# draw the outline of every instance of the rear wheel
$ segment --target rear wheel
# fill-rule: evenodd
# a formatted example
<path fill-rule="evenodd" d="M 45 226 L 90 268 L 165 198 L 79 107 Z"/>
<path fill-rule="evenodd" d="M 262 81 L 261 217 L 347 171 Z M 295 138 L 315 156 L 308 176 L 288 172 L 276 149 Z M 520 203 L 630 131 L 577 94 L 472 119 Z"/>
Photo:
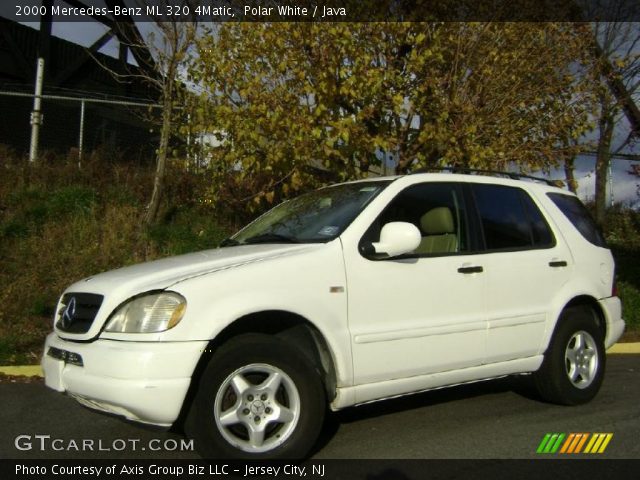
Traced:
<path fill-rule="evenodd" d="M 325 395 L 318 373 L 303 355 L 279 338 L 265 335 L 250 334 L 237 337 L 226 344 L 214 355 L 204 373 L 185 426 L 190 437 L 194 438 L 196 448 L 204 457 L 254 459 L 281 458 L 299 458 L 306 455 L 315 442 L 323 422 L 325 407 Z"/>
<path fill-rule="evenodd" d="M 538 392 L 544 399 L 554 403 L 569 405 L 575 405 L 588 402 L 596 395 L 600 388 L 604 375 L 606 359 L 603 342 L 603 334 L 596 321 L 594 312 L 590 308 L 581 306 L 566 309 L 559 320 L 544 359 L 542 366 L 534 375 L 535 384 Z"/>

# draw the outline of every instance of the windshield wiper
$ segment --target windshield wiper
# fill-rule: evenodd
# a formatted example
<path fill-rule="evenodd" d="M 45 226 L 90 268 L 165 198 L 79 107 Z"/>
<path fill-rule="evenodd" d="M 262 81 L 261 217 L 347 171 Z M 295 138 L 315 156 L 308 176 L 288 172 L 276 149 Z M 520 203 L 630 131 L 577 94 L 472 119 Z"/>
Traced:
<path fill-rule="evenodd" d="M 243 242 L 246 244 L 269 243 L 301 243 L 296 238 L 271 232 L 267 232 L 250 237 Z"/>
<path fill-rule="evenodd" d="M 229 237 L 225 239 L 219 244 L 219 247 L 222 247 L 235 246 L 240 244 L 241 243 L 232 238 Z"/>

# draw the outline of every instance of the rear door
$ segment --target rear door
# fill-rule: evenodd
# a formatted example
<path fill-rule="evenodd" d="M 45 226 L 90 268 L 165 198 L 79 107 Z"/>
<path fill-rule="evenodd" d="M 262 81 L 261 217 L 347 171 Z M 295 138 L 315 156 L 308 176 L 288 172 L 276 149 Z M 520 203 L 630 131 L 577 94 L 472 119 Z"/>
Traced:
<path fill-rule="evenodd" d="M 486 304 L 488 320 L 486 363 L 490 363 L 527 357 L 539 353 L 545 330 L 545 323 L 554 294 L 568 281 L 573 258 L 561 237 L 556 238 L 540 208 L 532 196 L 522 188 L 492 184 L 473 184 L 472 188 L 485 251 L 483 261 L 487 286 Z"/>

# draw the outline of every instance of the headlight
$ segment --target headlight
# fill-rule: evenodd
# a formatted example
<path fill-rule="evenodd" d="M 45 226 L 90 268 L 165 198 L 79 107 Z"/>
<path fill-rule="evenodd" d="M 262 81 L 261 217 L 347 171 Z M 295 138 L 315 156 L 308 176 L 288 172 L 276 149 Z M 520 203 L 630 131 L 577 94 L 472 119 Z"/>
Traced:
<path fill-rule="evenodd" d="M 166 331 L 179 323 L 184 315 L 186 308 L 186 301 L 181 295 L 171 292 L 162 292 L 147 295 L 131 300 L 117 309 L 108 322 L 105 328 L 106 332 L 131 333 L 152 333 Z"/>

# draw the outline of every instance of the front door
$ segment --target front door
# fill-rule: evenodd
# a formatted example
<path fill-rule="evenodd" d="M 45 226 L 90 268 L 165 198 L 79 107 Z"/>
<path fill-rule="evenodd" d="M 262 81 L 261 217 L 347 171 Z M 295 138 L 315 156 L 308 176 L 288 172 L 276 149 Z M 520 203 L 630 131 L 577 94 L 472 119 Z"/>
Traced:
<path fill-rule="evenodd" d="M 380 228 L 391 221 L 411 222 L 421 230 L 423 240 L 414 253 L 397 259 L 367 257 L 362 254 L 344 254 L 348 285 L 348 316 L 352 343 L 355 385 L 409 377 L 481 365 L 485 354 L 487 320 L 484 307 L 485 279 L 480 255 L 470 254 L 471 250 L 463 190 L 459 184 L 448 182 L 430 182 L 409 186 L 397 195 L 368 230 L 361 242 L 378 241 Z"/>

